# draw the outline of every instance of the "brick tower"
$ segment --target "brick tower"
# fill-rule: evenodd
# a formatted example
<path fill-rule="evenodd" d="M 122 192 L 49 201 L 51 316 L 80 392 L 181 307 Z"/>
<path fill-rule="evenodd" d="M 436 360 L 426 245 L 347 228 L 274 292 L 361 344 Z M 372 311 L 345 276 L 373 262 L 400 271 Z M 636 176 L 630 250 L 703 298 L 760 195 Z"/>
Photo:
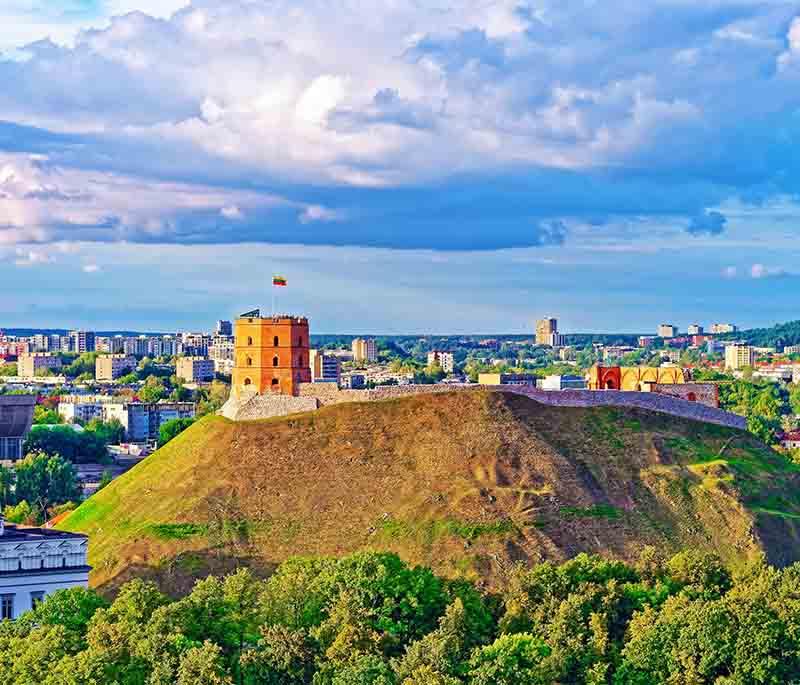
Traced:
<path fill-rule="evenodd" d="M 235 323 L 235 363 L 232 382 L 233 395 L 238 396 L 252 392 L 264 394 L 298 395 L 300 383 L 310 383 L 312 379 L 309 361 L 309 326 L 307 318 L 282 315 L 262 317 L 257 309 L 238 318 Z"/>

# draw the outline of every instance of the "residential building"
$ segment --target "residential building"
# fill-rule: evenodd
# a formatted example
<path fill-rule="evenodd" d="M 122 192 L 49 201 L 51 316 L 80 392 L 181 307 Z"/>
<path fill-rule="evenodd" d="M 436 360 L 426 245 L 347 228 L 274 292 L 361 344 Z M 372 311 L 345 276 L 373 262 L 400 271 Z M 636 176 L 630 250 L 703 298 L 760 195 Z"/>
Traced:
<path fill-rule="evenodd" d="M 309 360 L 309 323 L 305 317 L 282 315 L 262 317 L 259 309 L 240 316 L 235 323 L 235 362 L 232 381 L 232 395 L 237 396 L 245 393 L 298 395 L 300 384 L 311 382 L 311 370 Z"/>
<path fill-rule="evenodd" d="M 89 397 L 84 399 L 80 398 L 75 401 L 66 401 L 63 397 L 58 405 L 58 414 L 63 417 L 66 423 L 87 423 L 95 419 L 104 420 L 105 416 L 105 403 L 99 402 Z"/>
<path fill-rule="evenodd" d="M 785 449 L 800 449 L 800 431 L 793 431 L 783 435 L 781 439 L 781 446 Z"/>
<path fill-rule="evenodd" d="M 552 346 L 553 336 L 558 336 L 558 323 L 556 318 L 547 317 L 537 321 L 536 328 L 536 343 L 539 345 L 543 345 Z"/>
<path fill-rule="evenodd" d="M 312 379 L 315 382 L 333 382 L 339 384 L 341 377 L 341 362 L 339 358 L 324 351 L 315 349 L 310 351 L 309 356 Z"/>
<path fill-rule="evenodd" d="M 352 341 L 352 350 L 354 361 L 359 362 L 375 362 L 378 358 L 376 343 L 374 339 L 364 339 L 358 338 Z"/>
<path fill-rule="evenodd" d="M 220 320 L 216 322 L 215 333 L 218 336 L 233 336 L 233 325 L 231 321 Z"/>
<path fill-rule="evenodd" d="M 82 534 L 65 532 L 44 528 L 28 528 L 6 523 L 0 516 L 0 620 L 14 620 L 23 613 L 34 608 L 54 591 L 88 586 L 88 577 L 91 567 L 87 565 L 88 537 Z"/>
<path fill-rule="evenodd" d="M 366 385 L 366 380 L 365 375 L 352 373 L 341 378 L 340 384 L 343 389 L 363 389 Z"/>
<path fill-rule="evenodd" d="M 577 351 L 574 347 L 568 346 L 567 347 L 563 347 L 558 351 L 559 359 L 566 362 L 576 360 L 577 356 Z"/>
<path fill-rule="evenodd" d="M 77 330 L 70 332 L 69 336 L 71 341 L 70 346 L 72 351 L 81 354 L 95 351 L 95 333 L 90 331 Z"/>
<path fill-rule="evenodd" d="M 658 337 L 665 338 L 672 338 L 678 336 L 678 330 L 676 326 L 669 324 L 660 324 L 657 331 Z"/>
<path fill-rule="evenodd" d="M 31 378 L 48 374 L 49 373 L 55 374 L 62 369 L 62 363 L 60 357 L 53 353 L 49 352 L 34 352 L 20 355 L 18 359 L 18 376 L 25 378 Z"/>
<path fill-rule="evenodd" d="M 126 439 L 130 442 L 143 443 L 158 440 L 160 426 L 168 421 L 181 418 L 193 418 L 196 413 L 196 405 L 191 402 L 164 402 L 152 403 L 130 402 L 115 402 L 104 405 L 104 414 L 105 420 L 116 419 L 125 427 Z"/>
<path fill-rule="evenodd" d="M 205 357 L 178 357 L 176 364 L 176 376 L 188 383 L 200 383 L 209 382 L 214 379 L 215 369 L 215 364 L 213 360 Z"/>
<path fill-rule="evenodd" d="M 481 385 L 494 386 L 503 385 L 526 386 L 536 387 L 537 377 L 532 374 L 513 374 L 491 373 L 483 373 L 479 374 L 478 383 Z"/>
<path fill-rule="evenodd" d="M 687 332 L 689 336 L 695 336 L 704 334 L 704 329 L 702 325 L 696 324 L 692 324 L 688 326 Z"/>
<path fill-rule="evenodd" d="M 193 356 L 208 357 L 208 349 L 212 341 L 211 336 L 200 333 L 182 333 L 180 336 L 181 347 L 176 353 L 188 356 Z"/>
<path fill-rule="evenodd" d="M 784 355 L 796 355 L 800 354 L 800 345 L 793 345 L 784 347 L 783 352 Z"/>
<path fill-rule="evenodd" d="M 755 352 L 753 348 L 745 344 L 739 343 L 736 343 L 725 346 L 725 365 L 728 370 L 738 370 L 744 367 L 752 367 L 755 362 Z"/>
<path fill-rule="evenodd" d="M 581 376 L 567 375 L 552 375 L 542 379 L 539 387 L 543 390 L 550 391 L 561 391 L 569 389 L 577 389 L 581 390 L 587 388 L 587 382 L 585 378 Z"/>
<path fill-rule="evenodd" d="M 453 374 L 455 367 L 455 361 L 453 353 L 449 352 L 435 350 L 428 353 L 427 358 L 427 362 L 428 366 L 440 366 L 443 371 L 448 374 Z"/>
<path fill-rule="evenodd" d="M 214 363 L 215 372 L 226 375 L 231 375 L 234 367 L 235 351 L 235 346 L 234 339 L 223 336 L 216 336 L 214 342 L 209 348 L 209 357 Z"/>
<path fill-rule="evenodd" d="M 137 361 L 132 355 L 124 354 L 111 354 L 99 355 L 96 360 L 95 378 L 99 381 L 113 381 L 133 371 L 137 368 Z"/>
<path fill-rule="evenodd" d="M 738 331 L 738 326 L 728 323 L 716 323 L 711 326 L 711 334 L 723 334 L 734 333 Z"/>
<path fill-rule="evenodd" d="M 36 405 L 36 395 L 6 395 L 0 397 L 0 461 L 17 461 L 23 457 L 23 444 L 32 426 L 34 409 Z"/>
<path fill-rule="evenodd" d="M 35 352 L 46 352 L 51 350 L 51 336 L 43 334 L 37 334 L 31 337 L 29 347 L 30 345 L 30 351 Z"/>
<path fill-rule="evenodd" d="M 652 346 L 656 340 L 656 336 L 640 336 L 638 339 L 638 348 L 648 348 Z"/>
<path fill-rule="evenodd" d="M 175 338 L 171 336 L 161 336 L 148 339 L 148 355 L 152 357 L 170 357 L 177 354 L 177 344 Z"/>

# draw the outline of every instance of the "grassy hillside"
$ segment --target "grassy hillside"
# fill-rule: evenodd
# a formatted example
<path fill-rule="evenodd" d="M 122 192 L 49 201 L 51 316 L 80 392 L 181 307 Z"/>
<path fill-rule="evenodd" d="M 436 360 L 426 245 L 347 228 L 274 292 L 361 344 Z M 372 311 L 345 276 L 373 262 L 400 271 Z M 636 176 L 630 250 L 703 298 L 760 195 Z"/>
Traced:
<path fill-rule="evenodd" d="M 208 417 L 83 504 L 61 525 L 64 529 L 89 533 L 93 584 L 111 588 L 134 573 L 157 578 L 167 590 L 181 590 L 194 577 L 244 563 L 264 572 L 290 555 L 340 554 L 366 548 L 396 551 L 411 562 L 428 564 L 444 574 L 480 577 L 491 583 L 514 561 L 562 560 L 585 550 L 634 560 L 643 546 L 651 543 L 668 553 L 689 546 L 713 550 L 735 565 L 764 552 L 777 565 L 800 559 L 800 471 L 746 433 L 639 410 L 553 408 L 518 395 L 477 392 L 417 396 L 383 403 L 339 405 L 309 415 L 237 424 L 218 417 Z"/>

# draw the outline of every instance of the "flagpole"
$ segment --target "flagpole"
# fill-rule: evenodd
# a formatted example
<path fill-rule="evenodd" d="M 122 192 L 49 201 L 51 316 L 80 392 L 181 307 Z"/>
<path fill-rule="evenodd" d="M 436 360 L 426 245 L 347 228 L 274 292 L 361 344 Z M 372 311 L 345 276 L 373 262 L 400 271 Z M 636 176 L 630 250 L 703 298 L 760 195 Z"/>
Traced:
<path fill-rule="evenodd" d="M 275 318 L 275 287 L 274 282 L 271 285 L 272 308 L 272 318 Z M 274 281 L 274 277 L 273 276 L 273 281 Z"/>

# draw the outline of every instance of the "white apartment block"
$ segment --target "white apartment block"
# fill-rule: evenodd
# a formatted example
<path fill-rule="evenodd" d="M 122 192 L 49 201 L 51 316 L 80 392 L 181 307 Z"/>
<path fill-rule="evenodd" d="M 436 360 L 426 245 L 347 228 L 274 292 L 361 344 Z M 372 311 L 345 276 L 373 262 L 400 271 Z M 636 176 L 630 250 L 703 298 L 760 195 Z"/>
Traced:
<path fill-rule="evenodd" d="M 428 367 L 429 366 L 439 365 L 445 373 L 450 374 L 454 373 L 455 362 L 453 353 L 435 350 L 428 353 L 427 358 Z"/>
<path fill-rule="evenodd" d="M 688 335 L 702 335 L 704 332 L 704 326 L 697 324 L 692 324 L 688 326 L 687 331 Z"/>
<path fill-rule="evenodd" d="M 188 383 L 200 383 L 209 382 L 214 379 L 215 371 L 215 364 L 213 360 L 205 357 L 178 357 L 176 364 L 176 376 Z"/>
<path fill-rule="evenodd" d="M 662 338 L 672 338 L 678 336 L 678 331 L 677 327 L 671 324 L 662 324 L 658 326 L 657 332 L 658 336 Z"/>
<path fill-rule="evenodd" d="M 716 323 L 711 326 L 711 334 L 721 334 L 734 333 L 738 331 L 738 326 L 728 323 Z"/>
<path fill-rule="evenodd" d="M 85 535 L 41 528 L 27 528 L 5 523 L 0 516 L 0 620 L 13 620 L 43 601 L 46 596 L 58 590 L 80 587 L 88 587 L 88 576 L 91 569 L 87 563 L 88 539 Z"/>

